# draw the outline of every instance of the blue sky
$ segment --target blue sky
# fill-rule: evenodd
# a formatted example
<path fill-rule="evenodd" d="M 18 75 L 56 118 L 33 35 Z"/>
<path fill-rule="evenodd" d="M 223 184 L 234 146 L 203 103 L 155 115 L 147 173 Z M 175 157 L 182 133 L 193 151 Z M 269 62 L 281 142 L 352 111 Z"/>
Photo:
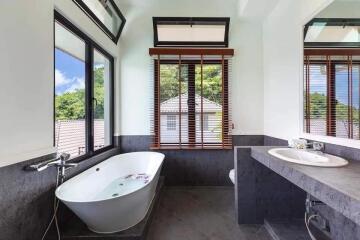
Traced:
<path fill-rule="evenodd" d="M 55 92 L 58 96 L 66 92 L 71 92 L 77 89 L 85 88 L 85 81 L 84 83 L 85 75 L 85 63 L 58 49 L 55 49 Z"/>
<path fill-rule="evenodd" d="M 348 78 L 347 73 L 343 72 L 339 72 L 341 73 L 337 73 L 336 80 L 336 99 L 342 103 L 347 105 L 348 101 L 347 95 L 348 89 Z M 326 94 L 326 76 L 325 74 L 321 72 L 319 68 L 315 68 L 311 70 L 312 77 L 311 80 L 311 87 L 310 92 L 312 93 L 316 92 L 327 95 Z M 353 104 L 355 107 L 359 107 L 359 101 L 358 103 L 359 95 L 359 72 L 354 69 L 353 72 Z"/>

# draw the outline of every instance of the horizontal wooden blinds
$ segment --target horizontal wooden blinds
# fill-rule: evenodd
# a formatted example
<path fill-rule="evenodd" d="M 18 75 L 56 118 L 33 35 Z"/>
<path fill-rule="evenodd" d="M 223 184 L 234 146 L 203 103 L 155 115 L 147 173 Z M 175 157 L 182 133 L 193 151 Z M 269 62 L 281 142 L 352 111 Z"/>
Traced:
<path fill-rule="evenodd" d="M 154 48 L 149 50 L 152 59 L 151 63 L 154 81 L 154 91 L 153 108 L 151 112 L 152 123 L 151 126 L 153 136 L 152 149 L 232 149 L 230 97 L 231 59 L 233 53 L 233 49 L 174 49 Z"/>
<path fill-rule="evenodd" d="M 359 123 L 360 113 L 359 109 L 360 103 L 360 98 L 359 94 L 360 90 L 359 80 L 360 76 L 360 53 L 359 49 L 306 49 L 304 60 L 304 131 L 307 133 L 354 139 L 359 139 L 360 134 Z"/>

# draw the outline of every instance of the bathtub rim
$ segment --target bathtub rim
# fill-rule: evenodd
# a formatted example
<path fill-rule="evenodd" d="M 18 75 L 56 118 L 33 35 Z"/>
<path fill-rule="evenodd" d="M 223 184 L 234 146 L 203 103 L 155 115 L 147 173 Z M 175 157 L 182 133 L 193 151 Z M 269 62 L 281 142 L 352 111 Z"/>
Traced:
<path fill-rule="evenodd" d="M 62 202 L 71 203 L 91 203 L 102 202 L 115 199 L 133 194 L 141 190 L 146 187 L 153 181 L 155 176 L 159 173 L 159 175 L 165 158 L 164 154 L 159 152 L 145 151 L 137 151 L 139 152 L 134 152 L 122 153 L 118 154 L 106 159 L 103 161 L 97 164 L 70 178 L 56 188 L 55 193 L 56 198 L 62 201 Z M 161 162 L 156 172 L 152 177 L 151 181 L 150 181 L 141 187 L 131 192 L 118 196 L 111 198 L 102 199 L 98 200 L 76 201 L 70 201 L 65 199 L 58 196 L 58 193 L 61 189 L 62 185 L 66 183 L 68 181 L 78 176 L 91 169 L 104 162 L 113 157 L 120 155 L 130 155 L 135 153 L 154 153 L 160 156 L 161 156 Z"/>

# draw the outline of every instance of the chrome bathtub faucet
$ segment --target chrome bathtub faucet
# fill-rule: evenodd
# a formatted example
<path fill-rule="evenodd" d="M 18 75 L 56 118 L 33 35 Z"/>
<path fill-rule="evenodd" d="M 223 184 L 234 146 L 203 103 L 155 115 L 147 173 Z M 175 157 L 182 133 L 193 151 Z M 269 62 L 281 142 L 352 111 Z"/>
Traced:
<path fill-rule="evenodd" d="M 70 168 L 75 167 L 79 164 L 75 163 L 67 163 L 67 162 L 70 158 L 71 155 L 67 153 L 61 153 L 54 159 L 38 163 L 34 164 L 31 165 L 25 168 L 25 170 L 32 171 L 37 171 L 39 172 L 44 170 L 51 166 L 55 166 L 58 168 L 60 177 L 64 178 L 66 170 Z"/>
<path fill-rule="evenodd" d="M 76 163 L 67 163 L 67 160 L 70 159 L 70 154 L 66 153 L 62 153 L 61 155 L 60 153 L 59 161 L 55 164 L 59 169 L 59 176 L 61 181 L 59 182 L 63 182 L 65 178 L 66 170 L 70 168 L 76 167 L 79 165 Z"/>

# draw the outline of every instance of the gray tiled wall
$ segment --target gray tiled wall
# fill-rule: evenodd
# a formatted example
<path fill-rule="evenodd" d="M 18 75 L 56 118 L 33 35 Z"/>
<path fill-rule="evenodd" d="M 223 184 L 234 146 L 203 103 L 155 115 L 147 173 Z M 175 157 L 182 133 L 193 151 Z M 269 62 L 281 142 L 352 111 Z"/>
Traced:
<path fill-rule="evenodd" d="M 54 195 L 54 191 L 56 180 L 56 168 L 49 168 L 41 172 L 32 172 L 24 171 L 24 168 L 30 164 L 54 157 L 49 155 L 39 158 L 30 160 L 0 168 L 0 240 L 31 240 L 40 239 L 44 231 L 52 213 L 52 203 Z M 112 155 L 117 154 L 117 149 L 87 160 L 80 163 L 76 169 L 70 170 L 69 175 L 74 175 L 107 158 Z"/>
<path fill-rule="evenodd" d="M 233 154 L 233 150 L 161 150 L 166 156 L 163 168 L 162 175 L 165 176 L 165 185 L 196 186 L 231 186 L 232 184 L 228 176 L 230 170 L 234 168 Z M 148 151 L 151 141 L 151 137 L 146 135 L 135 136 L 122 136 L 117 140 L 120 146 L 121 152 L 144 151 Z M 237 135 L 233 137 L 233 144 L 243 146 L 262 146 L 264 139 L 262 135 Z"/>
<path fill-rule="evenodd" d="M 40 239 L 43 232 L 50 218 L 54 193 L 55 177 L 55 169 L 48 169 L 39 173 L 22 171 L 24 167 L 31 163 L 39 161 L 41 159 L 34 159 L 12 165 L 0 168 L 0 240 L 27 240 Z M 180 151 L 165 151 L 167 157 L 164 166 L 163 173 L 167 178 L 167 184 L 172 185 L 230 185 L 228 174 L 229 170 L 234 167 L 233 155 L 233 151 L 221 150 L 194 151 L 186 150 Z M 118 147 L 112 151 L 84 161 L 74 170 L 69 174 L 74 175 L 107 158 L 112 155 L 122 152 L 137 151 L 147 151 L 151 140 L 149 136 L 122 136 L 115 139 Z M 233 141 L 235 146 L 287 145 L 285 141 L 265 136 L 258 135 L 256 136 L 234 136 Z M 326 144 L 326 151 L 330 153 L 357 160 L 360 160 L 360 150 L 336 146 Z M 242 187 L 243 192 L 250 191 L 248 192 L 260 190 Z M 345 222 L 340 220 L 334 223 L 334 226 L 341 226 Z M 335 218 L 340 219 L 335 213 Z"/>

